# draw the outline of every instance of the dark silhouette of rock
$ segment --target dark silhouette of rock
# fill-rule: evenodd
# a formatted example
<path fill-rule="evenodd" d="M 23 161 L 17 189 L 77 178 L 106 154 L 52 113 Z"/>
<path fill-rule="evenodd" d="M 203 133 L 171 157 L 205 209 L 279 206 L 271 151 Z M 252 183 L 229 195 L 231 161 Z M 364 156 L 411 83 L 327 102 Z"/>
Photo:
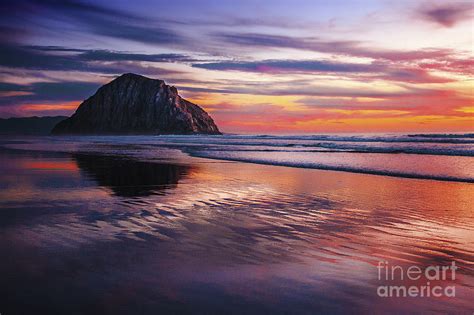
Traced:
<path fill-rule="evenodd" d="M 220 134 L 219 130 L 210 116 L 198 106 L 180 97 L 175 87 L 166 85 L 164 81 L 152 79 L 139 75 L 128 73 L 117 78 L 100 88 L 94 95 L 83 102 L 71 117 L 57 124 L 52 131 L 53 134 Z"/>

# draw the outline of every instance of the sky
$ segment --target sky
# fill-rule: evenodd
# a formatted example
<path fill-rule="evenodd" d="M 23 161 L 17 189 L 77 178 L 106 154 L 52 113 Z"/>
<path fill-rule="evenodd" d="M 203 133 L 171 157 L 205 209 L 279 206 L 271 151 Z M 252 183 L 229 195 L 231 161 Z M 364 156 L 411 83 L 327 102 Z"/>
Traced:
<path fill-rule="evenodd" d="M 474 1 L 401 0 L 397 1 L 372 0 L 220 1 L 157 1 L 3 0 L 0 5 L 0 117 L 71 115 L 82 101 L 93 94 L 101 86 L 121 74 L 131 72 L 162 80 L 177 87 L 181 96 L 199 105 L 209 112 L 223 132 L 234 133 L 286 134 L 332 132 L 474 132 Z"/>

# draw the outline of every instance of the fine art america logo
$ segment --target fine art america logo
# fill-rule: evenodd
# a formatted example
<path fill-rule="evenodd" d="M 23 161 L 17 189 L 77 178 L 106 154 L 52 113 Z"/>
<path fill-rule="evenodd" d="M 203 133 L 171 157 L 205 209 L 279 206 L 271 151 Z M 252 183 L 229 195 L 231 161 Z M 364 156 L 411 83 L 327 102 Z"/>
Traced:
<path fill-rule="evenodd" d="M 406 266 L 392 265 L 385 261 L 380 261 L 377 266 L 378 272 L 378 281 L 384 284 L 377 286 L 377 295 L 380 297 L 455 297 L 455 285 L 452 285 L 456 278 L 456 271 L 458 268 L 454 261 L 449 265 L 433 265 L 422 268 L 416 265 Z"/>

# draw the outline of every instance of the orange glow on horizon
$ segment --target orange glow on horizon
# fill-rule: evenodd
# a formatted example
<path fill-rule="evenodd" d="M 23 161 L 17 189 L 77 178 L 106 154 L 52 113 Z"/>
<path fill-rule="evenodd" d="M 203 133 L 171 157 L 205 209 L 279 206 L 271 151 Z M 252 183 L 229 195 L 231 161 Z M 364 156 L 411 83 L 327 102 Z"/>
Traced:
<path fill-rule="evenodd" d="M 68 102 L 59 104 L 25 104 L 20 106 L 21 110 L 26 111 L 34 112 L 49 111 L 68 110 L 75 111 L 78 106 L 81 102 L 79 101 L 70 101 L 72 102 Z"/>
<path fill-rule="evenodd" d="M 474 132 L 474 107 L 470 106 L 472 99 L 459 98 L 453 100 L 451 93 L 438 94 L 438 98 L 433 98 L 433 104 L 443 104 L 442 99 L 446 97 L 448 106 L 441 107 L 437 105 L 420 107 L 415 111 L 406 106 L 383 106 L 384 102 L 393 102 L 390 100 L 384 99 L 348 98 L 333 98 L 321 97 L 322 102 L 341 101 L 346 102 L 342 108 L 327 106 L 314 106 L 302 104 L 300 96 L 281 96 L 238 94 L 221 94 L 203 93 L 186 99 L 199 105 L 209 112 L 221 130 L 226 133 L 276 133 L 354 132 Z M 21 105 L 21 111 L 35 115 L 50 112 L 63 112 L 68 115 L 73 113 L 81 102 L 79 100 L 59 104 L 47 103 Z M 418 99 L 405 98 L 399 102 L 419 102 Z"/>

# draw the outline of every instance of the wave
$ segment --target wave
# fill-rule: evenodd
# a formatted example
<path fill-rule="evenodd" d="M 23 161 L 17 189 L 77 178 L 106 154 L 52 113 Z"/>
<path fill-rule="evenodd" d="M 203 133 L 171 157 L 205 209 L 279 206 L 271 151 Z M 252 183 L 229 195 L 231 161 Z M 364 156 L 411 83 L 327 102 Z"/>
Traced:
<path fill-rule="evenodd" d="M 465 134 L 409 134 L 408 137 L 430 138 L 474 138 L 474 133 L 469 133 Z"/>
<path fill-rule="evenodd" d="M 266 135 L 225 135 L 223 136 L 229 139 L 249 139 L 288 140 L 296 141 L 300 140 L 305 141 L 324 141 L 347 142 L 371 142 L 394 143 L 433 143 L 474 144 L 474 134 L 410 134 L 408 135 L 351 135 L 347 136 L 335 135 L 294 135 L 288 136 Z"/>
<path fill-rule="evenodd" d="M 469 138 L 470 134 L 447 134 L 443 135 L 437 134 L 434 138 L 430 138 L 431 134 L 420 137 L 416 135 L 298 135 L 286 136 L 264 135 L 225 135 L 220 137 L 212 136 L 159 136 L 153 137 L 153 141 L 146 143 L 150 145 L 177 148 L 200 147 L 210 150 L 243 151 L 283 151 L 312 152 L 326 151 L 359 153 L 404 154 L 436 155 L 451 156 L 474 156 L 474 138 Z"/>
<path fill-rule="evenodd" d="M 466 182 L 474 183 L 474 169 L 472 161 L 474 154 L 474 139 L 468 139 L 473 134 L 424 134 L 420 135 L 309 135 L 287 136 L 261 135 L 231 135 L 217 136 L 195 135 L 131 136 L 103 136 L 42 138 L 29 144 L 25 143 L 9 143 L 4 145 L 16 148 L 38 150 L 55 150 L 67 152 L 93 152 L 98 154 L 127 155 L 143 160 L 167 157 L 171 158 L 176 157 L 176 149 L 195 157 L 274 165 L 309 168 L 401 177 Z"/>
<path fill-rule="evenodd" d="M 188 152 L 191 156 L 219 160 L 243 162 L 266 165 L 282 166 L 313 169 L 336 171 L 376 175 L 397 177 L 417 179 L 448 181 L 471 183 L 474 183 L 474 178 L 456 176 L 432 174 L 425 174 L 386 170 L 379 170 L 367 168 L 361 168 L 346 166 L 334 166 L 325 164 L 311 163 L 303 163 L 296 161 L 292 162 L 286 161 L 281 161 L 247 158 L 243 157 L 235 158 L 237 157 L 219 156 L 211 155 L 209 152 L 195 151 Z"/>
<path fill-rule="evenodd" d="M 368 148 L 364 149 L 360 148 L 345 148 L 333 146 L 321 146 L 321 149 L 309 149 L 314 146 L 305 146 L 297 150 L 292 150 L 284 147 L 280 149 L 276 148 L 242 148 L 234 147 L 230 148 L 224 147 L 225 148 L 215 147 L 207 147 L 205 151 L 222 152 L 278 152 L 301 153 L 359 153 L 363 154 L 366 153 L 371 154 L 375 153 L 380 154 L 406 154 L 429 155 L 454 156 L 474 157 L 474 151 L 461 151 L 434 149 L 412 149 L 406 148 L 402 149 L 398 148 Z M 165 146 L 166 147 L 170 147 L 187 150 L 189 149 L 182 146 Z"/>
<path fill-rule="evenodd" d="M 339 152 L 364 153 L 397 154 L 443 155 L 444 156 L 474 156 L 474 147 L 470 146 L 411 146 L 407 145 L 401 146 L 383 146 L 369 145 L 361 143 L 322 142 L 310 143 L 288 143 L 252 141 L 253 140 L 246 141 L 234 142 L 223 139 L 216 142 L 208 141 L 201 142 L 195 141 L 170 142 L 166 141 L 162 143 L 150 144 L 152 145 L 179 149 L 199 147 L 211 151 L 242 151 L 271 152 L 275 151 L 288 152 Z"/>

